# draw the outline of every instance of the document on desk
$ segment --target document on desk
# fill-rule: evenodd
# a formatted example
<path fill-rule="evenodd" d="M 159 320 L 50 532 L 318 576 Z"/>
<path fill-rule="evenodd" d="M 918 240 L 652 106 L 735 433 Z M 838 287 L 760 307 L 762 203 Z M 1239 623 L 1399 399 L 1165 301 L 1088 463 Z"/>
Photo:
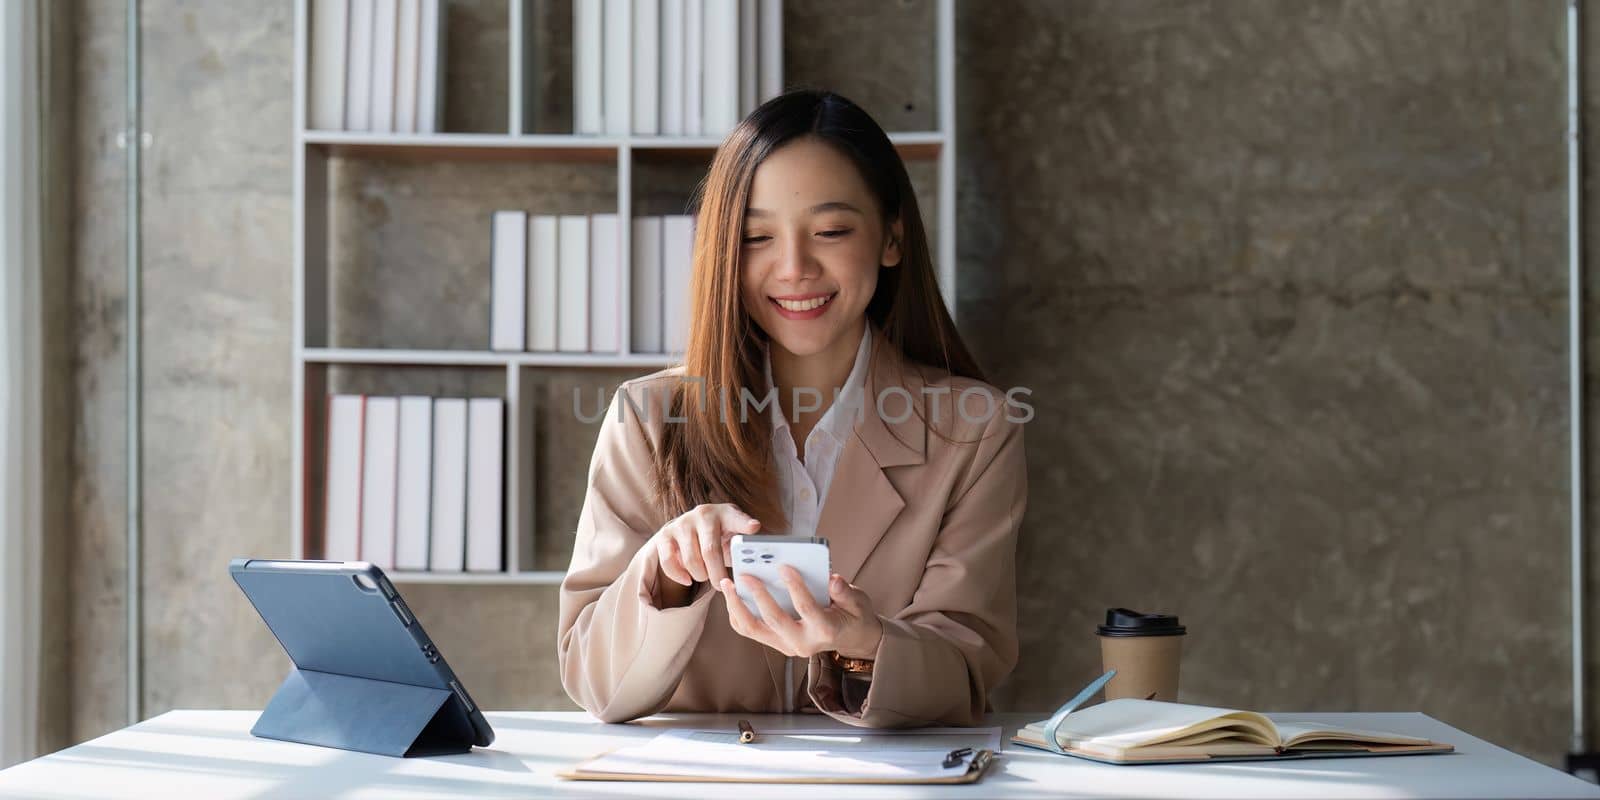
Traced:
<path fill-rule="evenodd" d="M 574 767 L 560 777 L 578 780 L 614 780 L 808 783 L 960 783 L 976 781 L 1000 747 L 1000 728 L 944 728 L 912 730 L 871 730 L 809 729 L 762 732 L 755 743 L 739 744 L 737 731 L 669 730 L 644 743 L 615 750 Z M 948 755 L 965 747 L 973 753 L 946 767 Z"/>

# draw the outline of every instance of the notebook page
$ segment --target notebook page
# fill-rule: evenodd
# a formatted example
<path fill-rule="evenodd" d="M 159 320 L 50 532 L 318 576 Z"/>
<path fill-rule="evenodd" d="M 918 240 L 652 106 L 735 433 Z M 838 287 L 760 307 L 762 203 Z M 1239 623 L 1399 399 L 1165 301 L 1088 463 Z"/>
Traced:
<path fill-rule="evenodd" d="M 1379 743 L 1383 744 L 1422 745 L 1431 744 L 1429 740 L 1406 735 L 1360 729 L 1342 728 L 1324 723 L 1309 721 L 1280 720 L 1275 723 L 1285 747 L 1297 746 L 1306 739 Z M 1323 742 L 1319 741 L 1314 744 L 1320 748 Z"/>
<path fill-rule="evenodd" d="M 1123 698 L 1078 710 L 1067 716 L 1058 730 L 1058 742 L 1079 741 L 1124 748 L 1160 742 L 1204 731 L 1233 726 L 1239 727 L 1241 731 L 1260 730 L 1254 740 L 1268 741 L 1272 730 L 1270 722 L 1262 715 L 1239 710 L 1146 700 Z M 1042 731 L 1041 724 L 1028 727 Z"/>

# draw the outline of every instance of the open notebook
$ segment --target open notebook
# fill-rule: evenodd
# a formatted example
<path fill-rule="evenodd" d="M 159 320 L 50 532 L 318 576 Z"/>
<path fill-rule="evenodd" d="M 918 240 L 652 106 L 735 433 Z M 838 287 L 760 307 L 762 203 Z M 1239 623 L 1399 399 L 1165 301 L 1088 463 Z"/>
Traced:
<path fill-rule="evenodd" d="M 1197 761 L 1275 759 L 1342 756 L 1395 755 L 1450 752 L 1453 746 L 1401 734 L 1341 728 L 1311 721 L 1273 720 L 1257 712 L 1137 699 L 1117 699 L 1066 714 L 1055 736 L 1065 754 L 1115 764 L 1167 763 Z M 1011 739 L 1014 743 L 1055 752 L 1045 741 L 1046 721 L 1026 725 Z"/>

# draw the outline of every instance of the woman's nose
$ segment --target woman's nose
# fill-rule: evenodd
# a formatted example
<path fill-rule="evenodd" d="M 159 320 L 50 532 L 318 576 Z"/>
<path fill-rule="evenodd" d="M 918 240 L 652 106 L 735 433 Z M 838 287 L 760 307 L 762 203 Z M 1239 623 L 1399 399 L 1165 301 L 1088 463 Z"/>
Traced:
<path fill-rule="evenodd" d="M 792 237 L 785 240 L 779 249 L 779 262 L 775 269 L 775 277 L 787 281 L 797 281 L 813 275 L 816 271 L 803 240 L 797 237 Z"/>

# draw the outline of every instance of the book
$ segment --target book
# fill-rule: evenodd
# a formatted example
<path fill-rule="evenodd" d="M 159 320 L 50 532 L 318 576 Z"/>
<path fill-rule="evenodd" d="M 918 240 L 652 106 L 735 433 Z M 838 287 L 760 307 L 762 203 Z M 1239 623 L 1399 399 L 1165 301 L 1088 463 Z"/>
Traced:
<path fill-rule="evenodd" d="M 738 67 L 738 117 L 742 119 L 755 109 L 757 103 L 758 65 L 757 50 L 757 0 L 739 0 Z"/>
<path fill-rule="evenodd" d="M 1274 720 L 1258 712 L 1123 697 L 1068 713 L 1056 733 L 1057 742 L 1069 755 L 1113 764 L 1166 763 L 1193 761 L 1321 757 L 1363 755 L 1393 755 L 1450 752 L 1454 747 L 1422 738 L 1386 732 L 1343 728 L 1312 721 Z M 1045 721 L 1023 726 L 1012 739 L 1014 743 L 1054 752 L 1045 740 Z"/>
<path fill-rule="evenodd" d="M 603 5 L 603 62 L 601 78 L 603 109 L 603 133 L 614 136 L 627 136 L 630 132 L 631 98 L 630 94 L 631 74 L 630 50 L 633 44 L 631 30 L 633 0 L 595 0 Z"/>
<path fill-rule="evenodd" d="M 432 398 L 425 396 L 406 396 L 399 399 L 398 452 L 395 563 L 396 570 L 420 571 L 428 569 L 432 455 Z"/>
<path fill-rule="evenodd" d="M 684 58 L 685 40 L 684 17 L 685 13 L 684 0 L 661 0 L 660 21 L 659 61 L 660 97 L 659 101 L 660 123 L 660 134 L 669 136 L 684 136 Z"/>
<path fill-rule="evenodd" d="M 349 561 L 358 560 L 361 519 L 363 439 L 364 435 L 365 395 L 329 395 L 326 446 L 323 559 Z"/>
<path fill-rule="evenodd" d="M 662 218 L 658 216 L 633 218 L 632 257 L 630 261 L 631 277 L 630 344 L 633 353 L 663 353 L 662 298 L 663 268 L 662 259 Z"/>
<path fill-rule="evenodd" d="M 375 0 L 350 0 L 348 20 L 348 45 L 346 53 L 346 82 L 344 112 L 344 129 L 354 131 L 371 130 L 372 85 L 371 72 L 374 46 Z"/>
<path fill-rule="evenodd" d="M 366 419 L 364 424 L 363 465 L 359 558 L 386 570 L 394 569 L 396 503 L 397 499 L 399 399 L 392 397 L 370 397 L 366 404 Z"/>
<path fill-rule="evenodd" d="M 703 72 L 704 0 L 683 0 L 684 11 L 683 26 L 683 70 L 682 77 L 683 87 L 682 134 L 686 136 L 697 136 L 703 134 Z"/>
<path fill-rule="evenodd" d="M 375 0 L 373 30 L 373 42 L 371 76 L 371 130 L 390 133 L 394 130 L 396 77 L 399 12 L 397 0 Z"/>
<path fill-rule="evenodd" d="M 758 57 L 759 61 L 758 92 L 758 105 L 782 93 L 783 77 L 783 0 L 760 0 Z"/>
<path fill-rule="evenodd" d="M 601 94 L 603 66 L 603 20 L 601 0 L 574 0 L 573 17 L 574 124 L 576 134 L 597 135 L 603 133 Z"/>
<path fill-rule="evenodd" d="M 660 133 L 660 108 L 661 98 L 659 53 L 661 29 L 661 0 L 636 0 L 633 7 L 632 90 L 633 99 L 632 114 L 632 129 L 634 134 L 654 136 Z"/>
<path fill-rule="evenodd" d="M 727 135 L 739 121 L 739 82 L 740 0 L 704 0 L 703 10 L 702 57 L 702 100 L 703 106 L 701 134 L 718 137 Z"/>
<path fill-rule="evenodd" d="M 446 18 L 443 8 L 444 0 L 421 0 L 421 18 L 420 23 L 417 104 L 415 133 L 435 133 L 443 128 L 443 107 L 446 29 Z"/>
<path fill-rule="evenodd" d="M 589 320 L 590 325 L 588 349 L 593 352 L 619 353 L 621 346 L 621 294 L 622 290 L 619 218 L 617 214 L 593 214 L 590 219 L 591 234 L 589 292 L 590 303 Z"/>
<path fill-rule="evenodd" d="M 663 218 L 661 258 L 663 266 L 662 300 L 663 345 L 666 353 L 682 353 L 686 350 L 689 327 L 689 288 L 694 230 L 694 217 L 687 215 L 672 215 Z"/>
<path fill-rule="evenodd" d="M 528 221 L 528 266 L 526 311 L 527 317 L 527 350 L 539 352 L 553 352 L 557 350 L 558 316 L 558 274 L 559 254 L 557 217 L 549 215 L 530 215 Z"/>
<path fill-rule="evenodd" d="M 504 401 L 500 398 L 473 398 L 468 401 L 468 432 L 466 482 L 466 543 L 465 568 L 469 571 L 501 571 L 503 567 L 503 541 Z"/>
<path fill-rule="evenodd" d="M 345 50 L 348 38 L 349 0 L 314 0 L 312 6 L 311 43 L 311 98 L 309 127 L 319 130 L 337 130 L 344 127 L 344 97 L 346 82 Z"/>
<path fill-rule="evenodd" d="M 399 0 L 394 101 L 394 132 L 413 133 L 417 131 L 417 108 L 419 84 L 419 67 L 421 51 L 421 0 Z"/>
<path fill-rule="evenodd" d="M 520 351 L 524 349 L 526 328 L 527 218 L 526 212 L 501 210 L 493 212 L 491 228 L 491 324 L 490 349 L 496 351 Z"/>
<path fill-rule="evenodd" d="M 589 217 L 579 215 L 562 215 L 558 223 L 558 350 L 564 352 L 586 352 L 589 348 L 588 300 L 589 292 Z"/>
<path fill-rule="evenodd" d="M 439 398 L 434 401 L 432 494 L 430 512 L 429 570 L 436 572 L 462 572 L 465 562 L 466 484 L 467 456 L 467 401 L 460 398 Z"/>

